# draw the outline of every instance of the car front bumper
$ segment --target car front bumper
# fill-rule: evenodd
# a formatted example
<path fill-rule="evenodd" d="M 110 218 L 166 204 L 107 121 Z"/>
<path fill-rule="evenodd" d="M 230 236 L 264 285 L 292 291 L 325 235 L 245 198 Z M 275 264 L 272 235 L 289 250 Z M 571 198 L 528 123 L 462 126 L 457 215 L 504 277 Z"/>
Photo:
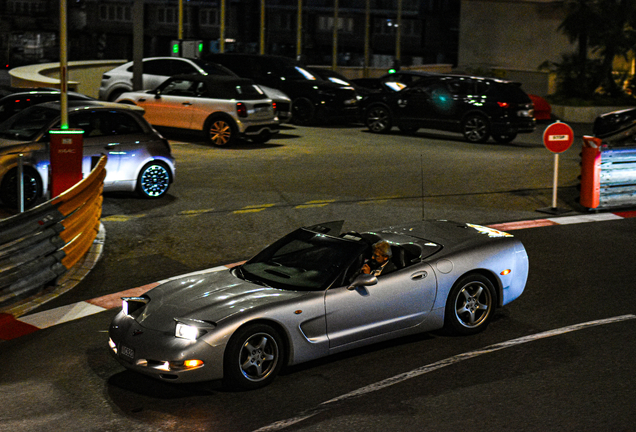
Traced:
<path fill-rule="evenodd" d="M 165 381 L 186 383 L 215 380 L 223 378 L 223 356 L 225 345 L 214 347 L 202 340 L 192 341 L 176 337 L 172 334 L 168 334 L 141 326 L 135 319 L 120 312 L 113 320 L 109 329 L 109 347 L 111 353 L 119 363 L 127 369 L 141 373 Z M 203 364 L 196 367 L 189 367 L 184 363 L 188 360 L 201 360 Z"/>

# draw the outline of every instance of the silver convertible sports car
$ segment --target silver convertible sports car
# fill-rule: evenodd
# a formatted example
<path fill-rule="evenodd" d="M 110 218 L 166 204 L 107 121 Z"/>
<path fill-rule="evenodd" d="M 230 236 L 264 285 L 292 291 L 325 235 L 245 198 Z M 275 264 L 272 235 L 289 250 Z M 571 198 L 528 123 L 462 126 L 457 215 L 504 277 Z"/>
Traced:
<path fill-rule="evenodd" d="M 410 334 L 444 328 L 459 334 L 472 334 L 483 330 L 492 318 L 496 308 L 515 300 L 524 290 L 528 273 L 528 257 L 524 246 L 510 234 L 482 226 L 445 221 L 425 221 L 363 233 L 351 232 L 340 234 L 343 221 L 298 229 L 277 241 L 243 264 L 230 269 L 213 269 L 173 279 L 156 287 L 140 297 L 124 298 L 122 311 L 114 318 L 109 330 L 111 352 L 124 367 L 165 381 L 188 382 L 222 379 L 229 388 L 254 389 L 270 383 L 283 366 L 299 363 L 369 344 Z M 360 273 L 361 267 L 371 254 L 372 245 L 381 240 L 389 242 L 392 254 L 391 267 L 378 276 Z"/>

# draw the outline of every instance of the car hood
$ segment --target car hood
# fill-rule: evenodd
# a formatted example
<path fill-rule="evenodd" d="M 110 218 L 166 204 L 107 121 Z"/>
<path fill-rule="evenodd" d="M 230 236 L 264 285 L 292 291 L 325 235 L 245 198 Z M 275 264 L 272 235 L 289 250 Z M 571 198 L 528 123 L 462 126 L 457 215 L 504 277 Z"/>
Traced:
<path fill-rule="evenodd" d="M 150 299 L 143 312 L 137 319 L 144 327 L 166 332 L 174 332 L 175 318 L 186 318 L 212 322 L 216 323 L 230 316 L 263 306 L 295 299 L 304 294 L 302 292 L 290 291 L 267 287 L 245 281 L 234 276 L 230 270 L 222 270 L 202 274 L 188 275 L 171 280 L 149 291 L 147 295 Z"/>
<path fill-rule="evenodd" d="M 6 155 L 16 153 L 29 153 L 29 152 L 46 148 L 45 144 L 39 143 L 34 143 L 30 141 L 26 140 L 11 140 L 13 139 L 0 138 L 0 155 Z"/>

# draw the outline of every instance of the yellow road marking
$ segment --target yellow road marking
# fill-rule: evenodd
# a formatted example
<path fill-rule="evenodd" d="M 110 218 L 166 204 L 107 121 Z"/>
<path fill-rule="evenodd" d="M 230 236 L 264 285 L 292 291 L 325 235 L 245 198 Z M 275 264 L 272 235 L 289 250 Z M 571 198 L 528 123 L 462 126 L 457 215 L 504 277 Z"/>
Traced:
<path fill-rule="evenodd" d="M 143 214 L 141 215 L 113 215 L 101 218 L 102 221 L 113 222 L 126 222 L 133 219 L 145 217 L 147 215 Z"/>
<path fill-rule="evenodd" d="M 262 204 L 260 205 L 252 205 L 243 207 L 243 209 L 239 210 L 233 211 L 233 214 L 255 213 L 266 209 L 274 206 L 276 204 Z"/>

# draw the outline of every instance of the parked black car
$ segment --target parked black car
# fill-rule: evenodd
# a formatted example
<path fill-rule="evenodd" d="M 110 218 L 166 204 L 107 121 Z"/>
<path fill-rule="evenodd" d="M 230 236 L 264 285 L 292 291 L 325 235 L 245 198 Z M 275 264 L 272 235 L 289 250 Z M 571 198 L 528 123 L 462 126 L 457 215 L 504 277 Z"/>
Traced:
<path fill-rule="evenodd" d="M 395 126 L 405 133 L 413 133 L 420 128 L 442 130 L 462 133 L 467 141 L 477 143 L 486 142 L 491 135 L 495 141 L 501 143 L 508 143 L 514 140 L 518 133 L 529 133 L 536 129 L 532 100 L 521 88 L 519 83 L 488 78 L 453 75 L 431 74 L 421 76 L 411 84 L 398 91 L 382 91 L 366 95 L 361 102 L 363 121 L 370 131 L 376 133 L 387 133 Z"/>
<path fill-rule="evenodd" d="M 61 90 L 49 89 L 36 89 L 38 90 L 20 91 L 5 96 L 0 99 L 0 122 L 5 120 L 20 111 L 30 106 L 46 102 L 59 101 L 61 97 Z M 90 101 L 95 99 L 88 96 L 78 93 L 70 91 L 67 95 L 68 100 L 79 100 Z"/>
<path fill-rule="evenodd" d="M 396 72 L 386 74 L 378 78 L 360 78 L 352 80 L 352 82 L 355 86 L 357 91 L 362 94 L 367 94 L 373 92 L 392 92 L 399 91 L 408 86 L 411 86 L 422 79 L 431 77 L 433 74 L 421 71 L 398 71 Z"/>
<path fill-rule="evenodd" d="M 293 60 L 285 57 L 253 54 L 224 53 L 207 55 L 206 59 L 224 66 L 240 76 L 251 79 L 257 84 L 279 89 L 288 95 L 292 100 L 292 123 L 303 125 L 322 123 L 329 118 L 349 118 L 354 121 L 358 116 L 358 110 L 359 102 L 357 92 L 351 87 L 343 87 L 328 81 L 319 78 L 300 66 Z"/>

